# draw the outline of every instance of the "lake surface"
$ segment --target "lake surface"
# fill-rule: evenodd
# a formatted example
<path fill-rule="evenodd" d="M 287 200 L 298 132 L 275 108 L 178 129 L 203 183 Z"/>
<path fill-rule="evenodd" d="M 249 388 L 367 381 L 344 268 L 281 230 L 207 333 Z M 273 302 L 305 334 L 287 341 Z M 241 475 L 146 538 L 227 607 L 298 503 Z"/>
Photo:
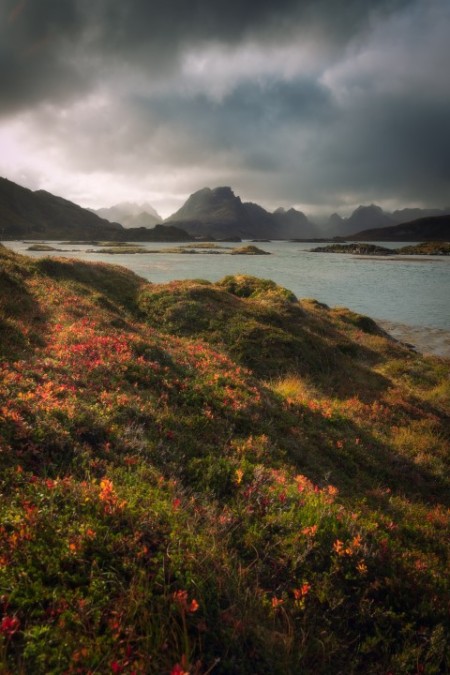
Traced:
<path fill-rule="evenodd" d="M 51 255 L 74 257 L 88 261 L 101 261 L 125 266 L 154 283 L 165 282 L 176 279 L 200 278 L 215 281 L 228 274 L 247 274 L 270 279 L 291 290 L 300 298 L 314 298 L 331 306 L 344 306 L 377 319 L 418 327 L 450 330 L 450 256 L 365 257 L 346 254 L 313 253 L 309 250 L 319 244 L 282 242 L 256 243 L 258 247 L 271 253 L 270 256 L 236 256 L 212 254 L 115 254 L 87 253 L 94 246 L 50 243 L 54 246 L 72 250 L 68 252 L 27 252 L 28 242 L 5 242 L 12 250 L 36 257 Z M 173 248 L 174 244 L 151 243 L 137 244 L 151 250 Z M 387 247 L 395 248 L 408 244 L 375 242 Z M 241 244 L 222 244 L 230 249 Z"/>

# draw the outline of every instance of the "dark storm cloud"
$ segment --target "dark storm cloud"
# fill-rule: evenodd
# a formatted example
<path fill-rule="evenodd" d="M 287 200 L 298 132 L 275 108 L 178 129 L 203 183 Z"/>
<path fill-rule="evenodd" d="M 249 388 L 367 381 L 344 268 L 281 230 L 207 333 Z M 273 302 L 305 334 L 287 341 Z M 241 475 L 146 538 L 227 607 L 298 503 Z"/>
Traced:
<path fill-rule="evenodd" d="M 407 95 L 384 97 L 380 100 L 367 100 L 363 106 L 342 117 L 318 140 L 311 174 L 321 176 L 320 186 L 337 192 L 346 190 L 350 184 L 353 191 L 366 194 L 368 200 L 397 197 L 406 203 L 424 199 L 441 206 L 450 203 L 450 124 L 450 101 L 420 101 L 415 91 Z"/>
<path fill-rule="evenodd" d="M 97 196 L 106 184 L 144 193 L 149 185 L 158 185 L 163 192 L 185 193 L 206 185 L 231 184 L 242 196 L 271 205 L 309 204 L 313 207 L 379 201 L 444 206 L 450 192 L 450 82 L 448 78 L 450 17 L 449 0 L 263 0 L 93 0 L 0 0 L 0 143 L 10 164 L 0 157 L 0 171 L 11 176 L 34 175 L 33 187 L 39 183 L 54 189 L 78 181 L 77 194 L 85 194 L 87 204 L 97 175 Z M 111 201 L 105 196 L 99 206 Z"/>
<path fill-rule="evenodd" d="M 247 146 L 258 145 L 262 142 L 270 143 L 272 135 L 278 136 L 281 129 L 294 125 L 319 125 L 333 119 L 334 104 L 327 89 L 315 81 L 305 79 L 286 82 L 267 82 L 263 84 L 248 82 L 238 85 L 218 103 L 203 94 L 183 99 L 174 93 L 160 97 L 153 97 L 148 100 L 139 98 L 134 101 L 135 113 L 144 121 L 149 120 L 149 132 L 156 120 L 159 125 L 163 123 L 173 129 L 185 130 L 200 151 L 202 142 L 209 151 L 236 148 L 241 154 Z"/>
<path fill-rule="evenodd" d="M 55 102 L 87 92 L 95 83 L 97 77 L 104 77 L 118 67 L 135 68 L 154 77 L 160 77 L 175 66 L 182 50 L 213 41 L 235 45 L 246 38 L 279 39 L 313 29 L 331 44 L 344 42 L 360 28 L 373 13 L 401 4 L 401 0 L 360 1 L 296 0 L 193 0 L 129 0 L 121 2 L 106 0 L 1 0 L 0 5 L 0 109 L 7 112 L 43 101 Z"/>

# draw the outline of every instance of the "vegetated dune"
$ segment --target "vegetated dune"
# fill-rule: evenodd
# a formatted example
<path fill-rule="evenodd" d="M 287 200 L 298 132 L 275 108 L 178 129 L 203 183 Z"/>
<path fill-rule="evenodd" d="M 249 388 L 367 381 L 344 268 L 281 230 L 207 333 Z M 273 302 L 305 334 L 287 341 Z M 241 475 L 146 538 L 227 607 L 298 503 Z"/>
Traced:
<path fill-rule="evenodd" d="M 217 284 L 196 280 L 154 286 L 121 267 L 62 259 L 30 259 L 0 248 L 0 366 L 1 564 L 0 671 L 12 673 L 360 673 L 447 672 L 450 666 L 448 650 L 448 445 L 449 361 L 416 353 L 388 338 L 371 319 L 310 300 L 301 301 L 272 282 L 248 277 L 227 277 Z"/>

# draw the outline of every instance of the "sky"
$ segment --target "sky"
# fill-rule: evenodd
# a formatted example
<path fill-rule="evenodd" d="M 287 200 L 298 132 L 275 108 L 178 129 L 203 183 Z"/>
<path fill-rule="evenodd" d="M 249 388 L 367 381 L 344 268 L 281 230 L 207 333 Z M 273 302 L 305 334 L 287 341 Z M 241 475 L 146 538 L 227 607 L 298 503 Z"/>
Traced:
<path fill-rule="evenodd" d="M 444 208 L 450 205 L 450 0 L 188 0 L 0 0 L 0 175 L 32 189 L 44 189 L 88 207 L 98 208 L 124 201 L 149 202 L 165 217 L 177 210 L 191 193 L 203 187 L 229 186 L 246 201 L 254 201 L 269 209 L 293 206 L 312 215 L 337 211 L 345 216 L 360 204 L 377 203 L 387 210 L 411 206 Z"/>

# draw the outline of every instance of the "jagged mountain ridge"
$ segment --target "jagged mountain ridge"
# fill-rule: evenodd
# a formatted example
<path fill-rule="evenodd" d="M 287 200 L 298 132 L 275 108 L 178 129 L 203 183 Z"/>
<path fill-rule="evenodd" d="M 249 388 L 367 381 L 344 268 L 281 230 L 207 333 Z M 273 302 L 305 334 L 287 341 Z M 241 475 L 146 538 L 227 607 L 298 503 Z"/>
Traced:
<path fill-rule="evenodd" d="M 186 241 L 192 239 L 187 233 L 171 225 L 157 225 L 152 229 L 141 227 L 126 229 L 119 223 L 109 221 L 92 212 L 70 201 L 43 190 L 33 191 L 4 178 L 0 178 L 0 238 L 4 240 L 27 239 L 46 240 L 69 239 L 73 240 L 96 239 L 131 241 Z"/>
<path fill-rule="evenodd" d="M 450 214 L 450 209 L 431 209 L 409 208 L 400 209 L 393 212 L 386 212 L 379 206 L 375 204 L 365 206 L 362 205 L 356 208 L 349 217 L 346 218 L 341 216 L 337 213 L 333 213 L 322 225 L 324 231 L 330 236 L 344 236 L 348 238 L 353 235 L 368 230 L 393 227 L 420 219 L 432 217 L 444 216 Z"/>
<path fill-rule="evenodd" d="M 251 202 L 242 202 L 241 198 L 235 195 L 231 187 L 218 187 L 213 189 L 209 188 L 204 188 L 192 194 L 181 208 L 169 217 L 165 222 L 175 223 L 195 236 L 212 236 L 218 238 L 238 236 L 245 239 L 258 238 L 285 239 L 318 236 L 319 231 L 316 225 L 307 219 L 303 213 L 293 209 L 285 210 L 280 208 L 272 214 L 259 205 Z"/>
<path fill-rule="evenodd" d="M 98 209 L 92 211 L 101 217 L 111 221 L 118 222 L 125 228 L 148 227 L 152 227 L 163 222 L 163 219 L 153 206 L 149 203 L 138 204 L 131 202 L 123 202 L 112 206 Z"/>
<path fill-rule="evenodd" d="M 6 240 L 23 239 L 101 239 L 129 241 L 187 241 L 195 237 L 211 238 L 274 239 L 297 239 L 339 235 L 351 240 L 450 241 L 448 225 L 450 210 L 405 208 L 389 214 L 376 205 L 358 207 L 347 219 L 335 213 L 329 217 L 328 226 L 321 230 L 300 211 L 280 208 L 271 213 L 258 204 L 242 201 L 229 187 L 205 188 L 194 193 L 179 210 L 160 224 L 148 229 L 148 218 L 153 218 L 152 214 L 136 213 L 142 205 L 126 203 L 98 211 L 114 213 L 114 209 L 135 210 L 127 224 L 135 227 L 124 228 L 123 223 L 111 222 L 89 209 L 85 209 L 70 201 L 42 190 L 33 191 L 4 178 L 0 178 L 0 238 Z M 425 213 L 427 217 L 406 221 L 409 216 Z"/>

